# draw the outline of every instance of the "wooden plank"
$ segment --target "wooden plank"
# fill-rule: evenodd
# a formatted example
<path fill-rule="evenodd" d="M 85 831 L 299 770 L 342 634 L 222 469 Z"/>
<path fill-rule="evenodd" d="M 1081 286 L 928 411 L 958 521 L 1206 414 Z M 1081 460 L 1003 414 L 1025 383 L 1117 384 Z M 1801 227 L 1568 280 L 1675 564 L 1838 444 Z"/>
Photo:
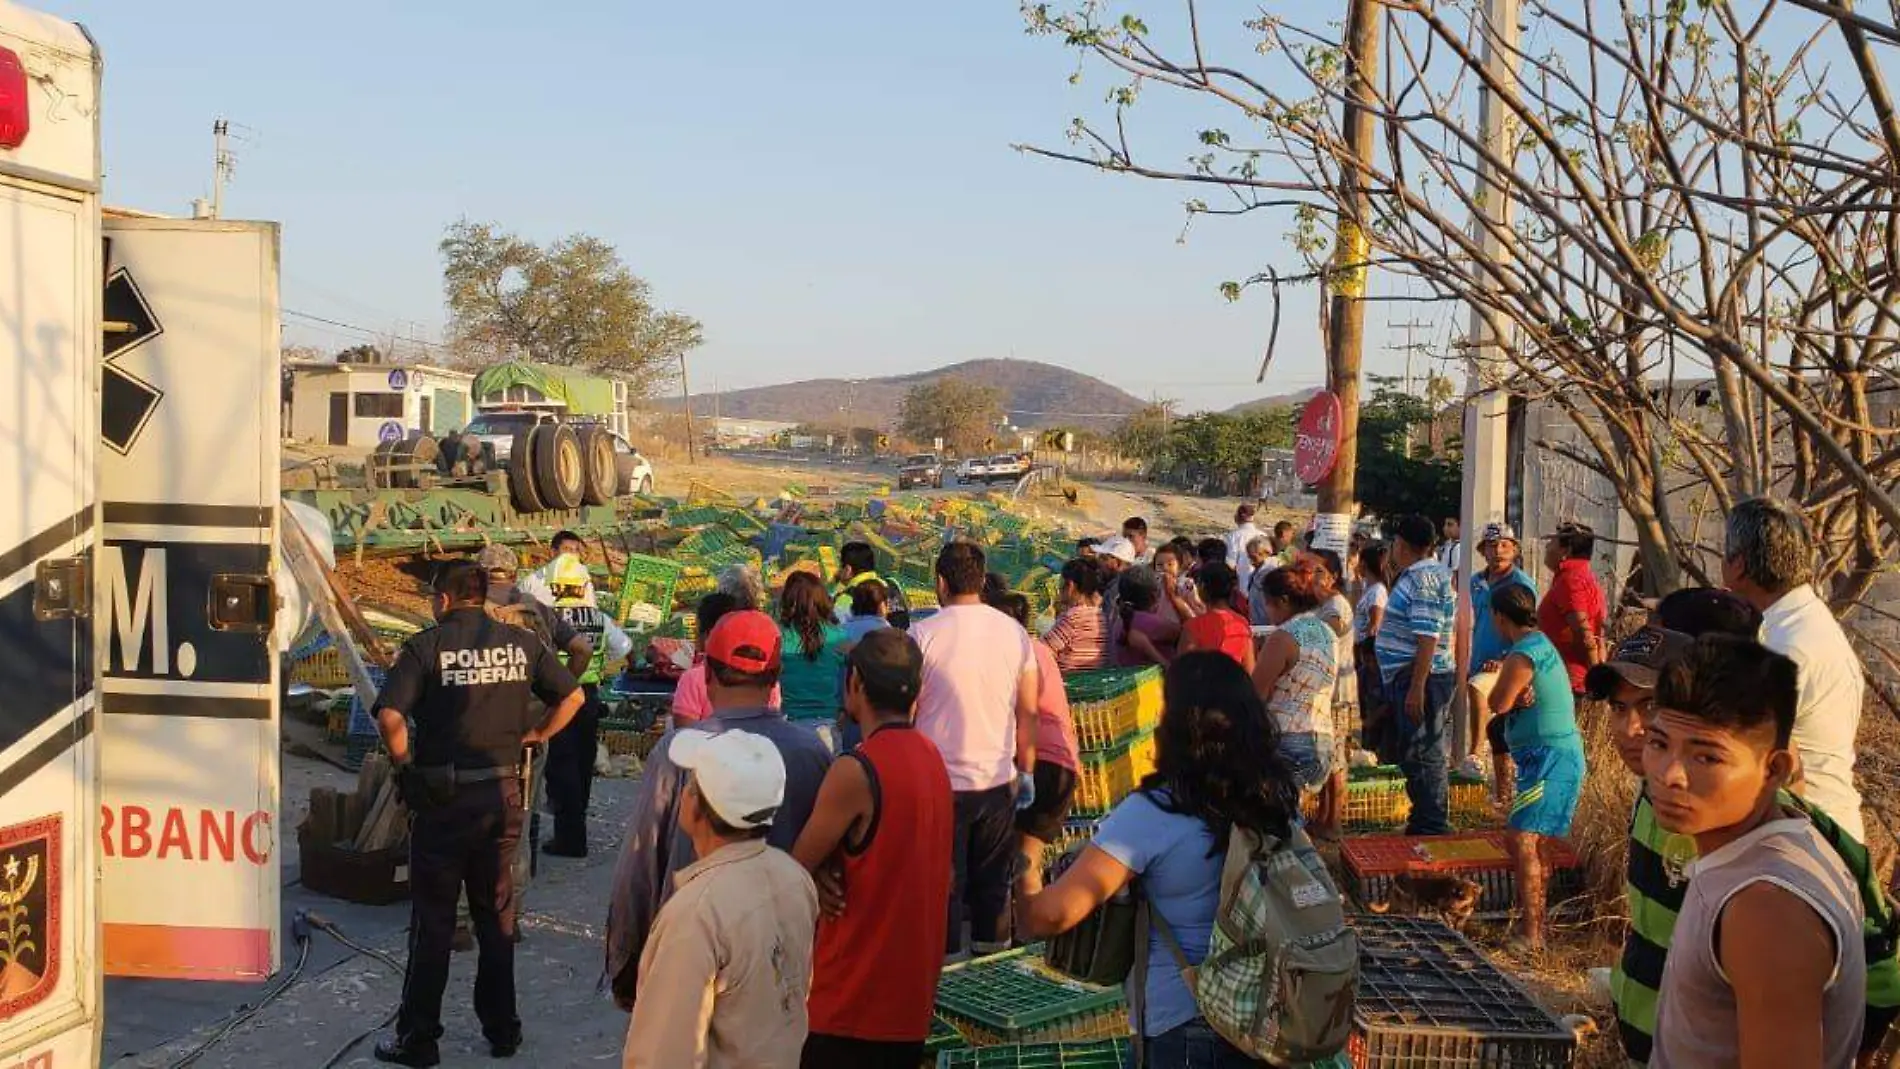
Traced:
<path fill-rule="evenodd" d="M 369 674 L 369 666 L 387 667 L 393 660 L 347 594 L 342 591 L 333 573 L 325 568 L 318 553 L 299 523 L 289 522 L 280 525 L 284 560 L 305 596 L 312 604 L 334 641 L 360 701 L 373 711 L 379 688 Z"/>
<path fill-rule="evenodd" d="M 310 792 L 306 825 L 310 839 L 328 844 L 338 837 L 336 821 L 336 806 L 339 792 L 327 787 L 314 787 Z"/>

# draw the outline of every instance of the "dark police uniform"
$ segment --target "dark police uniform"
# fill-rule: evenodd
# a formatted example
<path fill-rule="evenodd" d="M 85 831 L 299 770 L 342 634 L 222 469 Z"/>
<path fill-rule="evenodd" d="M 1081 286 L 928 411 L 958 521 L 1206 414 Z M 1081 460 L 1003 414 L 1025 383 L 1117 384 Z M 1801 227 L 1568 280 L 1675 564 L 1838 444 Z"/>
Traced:
<path fill-rule="evenodd" d="M 591 641 L 595 655 L 579 681 L 587 699 L 565 731 L 549 741 L 547 759 L 547 798 L 553 818 L 553 836 L 545 851 L 556 856 L 583 857 L 588 853 L 587 811 L 590 804 L 600 722 L 606 710 L 599 696 L 599 685 L 606 656 L 606 616 L 586 598 L 558 598 L 552 610 L 564 625 Z"/>
<path fill-rule="evenodd" d="M 474 1004 L 489 1043 L 512 1050 L 520 1041 L 513 971 L 516 912 L 512 866 L 524 819 L 520 765 L 524 734 L 534 726 L 531 697 L 555 707 L 579 686 L 569 671 L 534 633 L 494 621 L 481 607 L 458 607 L 404 644 L 376 705 L 401 711 L 414 721 L 411 750 L 417 769 L 435 773 L 454 767 L 453 798 L 415 812 L 411 833 L 412 915 L 408 965 L 397 1026 L 398 1042 L 432 1048 L 442 1033 L 440 1019 L 458 898 L 466 882 L 471 923 L 480 947 Z"/>

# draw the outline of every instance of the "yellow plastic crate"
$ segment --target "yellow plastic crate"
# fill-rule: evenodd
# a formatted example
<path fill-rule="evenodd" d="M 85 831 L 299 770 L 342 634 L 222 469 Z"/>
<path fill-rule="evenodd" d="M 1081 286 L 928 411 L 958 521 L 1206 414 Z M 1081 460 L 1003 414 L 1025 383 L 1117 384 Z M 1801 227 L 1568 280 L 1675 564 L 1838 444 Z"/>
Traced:
<path fill-rule="evenodd" d="M 1141 705 L 1137 691 L 1130 691 L 1121 695 L 1097 701 L 1080 702 L 1071 706 L 1071 714 L 1080 748 L 1084 751 L 1103 751 L 1153 726 L 1142 724 Z"/>
<path fill-rule="evenodd" d="M 1076 843 L 1092 839 L 1098 824 L 1097 820 L 1089 818 L 1066 820 L 1056 840 L 1044 844 L 1041 856 L 1042 868 L 1046 876 L 1056 861 Z"/>
<path fill-rule="evenodd" d="M 1461 781 L 1454 778 L 1449 789 L 1449 815 L 1451 820 L 1461 826 L 1477 826 L 1496 823 L 1497 815 L 1490 802 L 1488 785 L 1482 782 Z"/>
<path fill-rule="evenodd" d="M 350 686 L 351 682 L 340 653 L 334 646 L 326 646 L 307 657 L 294 663 L 291 670 L 291 681 L 327 690 Z"/>
<path fill-rule="evenodd" d="M 1134 738 L 1103 751 L 1085 752 L 1080 755 L 1078 782 L 1072 813 L 1083 816 L 1097 816 L 1105 813 L 1134 790 L 1141 780 L 1155 769 L 1155 743 L 1151 733 Z"/>
<path fill-rule="evenodd" d="M 1364 829 L 1383 829 L 1401 826 L 1410 818 L 1411 804 L 1405 789 L 1406 781 L 1402 778 L 1352 781 L 1349 785 L 1342 822 L 1349 827 Z M 1308 793 L 1302 797 L 1302 814 L 1310 821 L 1317 817 L 1318 793 Z"/>

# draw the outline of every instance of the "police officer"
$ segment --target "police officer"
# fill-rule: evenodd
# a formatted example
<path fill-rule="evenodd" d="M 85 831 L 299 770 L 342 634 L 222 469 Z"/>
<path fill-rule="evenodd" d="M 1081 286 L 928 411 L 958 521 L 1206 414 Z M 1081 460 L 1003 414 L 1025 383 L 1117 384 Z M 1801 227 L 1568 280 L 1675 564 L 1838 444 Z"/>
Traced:
<path fill-rule="evenodd" d="M 513 977 L 516 917 L 511 865 L 524 818 L 521 776 L 522 749 L 557 736 L 575 714 L 584 698 L 572 674 L 534 633 L 497 622 L 486 614 L 487 575 L 475 562 L 446 564 L 434 583 L 433 607 L 438 624 L 406 642 L 376 703 L 379 726 L 405 803 L 412 812 L 410 877 L 413 897 L 409 957 L 395 1038 L 376 1047 L 377 1060 L 420 1067 L 439 1065 L 440 1018 L 457 898 L 464 883 L 469 887 L 471 920 L 479 947 L 474 1006 L 495 1057 L 513 1056 L 522 1041 Z M 540 697 L 549 711 L 536 723 L 530 723 L 529 698 Z M 415 721 L 413 744 L 406 717 Z"/>
<path fill-rule="evenodd" d="M 570 672 L 579 679 L 594 658 L 594 646 L 551 606 L 528 595 L 516 582 L 520 560 L 514 550 L 501 544 L 489 544 L 477 557 L 477 563 L 488 575 L 487 610 L 492 619 L 531 631 L 558 652 Z M 515 897 L 518 916 L 524 908 L 526 890 L 535 871 L 533 851 L 541 830 L 541 806 L 545 793 L 546 747 L 536 748 L 533 773 L 528 777 L 534 797 L 527 800 L 529 816 L 526 831 L 517 848 L 514 865 Z M 465 905 L 458 912 L 454 948 L 458 953 L 473 947 Z M 531 716 L 542 710 L 539 701 L 530 701 Z"/>
<path fill-rule="evenodd" d="M 542 850 L 550 856 L 584 859 L 588 852 L 587 811 L 590 800 L 601 718 L 605 711 L 598 695 L 604 664 L 625 656 L 632 642 L 595 605 L 589 571 L 580 558 L 570 553 L 555 558 L 549 576 L 556 614 L 590 642 L 596 653 L 579 678 L 587 698 L 570 728 L 549 743 L 547 774 L 548 800 L 554 826 L 552 839 Z"/>

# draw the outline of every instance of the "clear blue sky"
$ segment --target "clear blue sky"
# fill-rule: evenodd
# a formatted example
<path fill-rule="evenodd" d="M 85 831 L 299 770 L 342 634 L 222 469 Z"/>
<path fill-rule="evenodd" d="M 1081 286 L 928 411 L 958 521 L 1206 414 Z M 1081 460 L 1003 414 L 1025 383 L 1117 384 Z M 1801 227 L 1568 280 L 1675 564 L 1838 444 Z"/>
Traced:
<path fill-rule="evenodd" d="M 1230 306 L 1216 287 L 1271 260 L 1285 267 L 1281 220 L 1202 220 L 1179 245 L 1184 190 L 1031 158 L 1009 148 L 1020 140 L 1060 146 L 1070 117 L 1097 114 L 1109 81 L 1098 71 L 1071 87 L 1072 56 L 1053 41 L 1025 36 L 1015 0 L 932 5 L 841 0 L 818 3 L 362 3 L 40 1 L 53 12 L 87 23 L 106 55 L 104 130 L 109 202 L 178 214 L 210 187 L 212 118 L 236 123 L 237 176 L 226 194 L 226 216 L 281 221 L 285 307 L 373 329 L 438 337 L 443 315 L 436 244 L 444 225 L 462 216 L 493 221 L 540 241 L 582 230 L 610 240 L 663 301 L 702 319 L 708 342 L 694 357 L 695 388 L 754 386 L 787 379 L 887 375 L 973 358 L 1019 356 L 1088 371 L 1132 392 L 1209 408 L 1317 384 L 1322 374 L 1310 292 L 1289 299 L 1275 370 L 1264 387 L 1253 384 L 1271 313 L 1263 294 Z M 1178 143 L 1200 125 L 1189 105 L 1153 94 L 1140 108 L 1143 127 Z M 291 319 L 288 340 L 340 348 L 365 338 Z M 1375 305 L 1368 320 L 1376 344 L 1404 308 Z M 1396 370 L 1397 354 L 1372 351 L 1368 370 Z"/>

